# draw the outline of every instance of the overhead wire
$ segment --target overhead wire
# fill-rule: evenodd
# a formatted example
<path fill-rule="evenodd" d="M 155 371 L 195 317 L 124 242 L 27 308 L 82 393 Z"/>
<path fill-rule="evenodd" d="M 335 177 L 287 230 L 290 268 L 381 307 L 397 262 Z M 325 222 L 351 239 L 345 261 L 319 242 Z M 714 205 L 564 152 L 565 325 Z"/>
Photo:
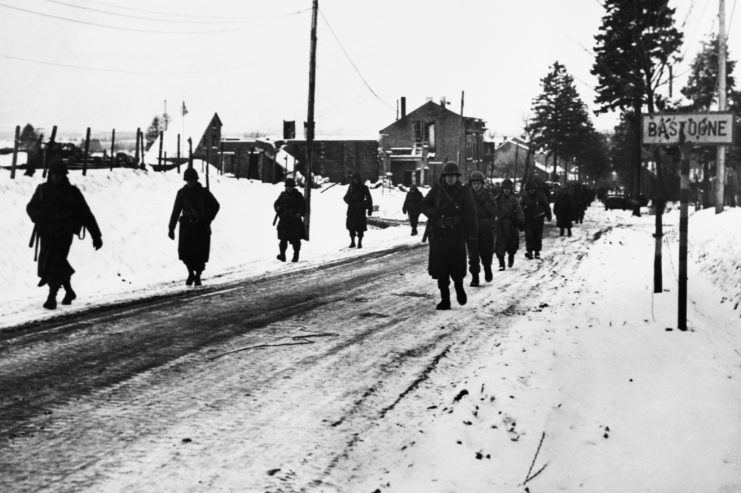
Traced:
<path fill-rule="evenodd" d="M 80 24 L 103 28 L 126 31 L 147 33 L 168 34 L 188 35 L 197 34 L 210 34 L 232 32 L 239 31 L 247 29 L 252 26 L 242 26 L 230 28 L 208 30 L 192 31 L 184 31 L 162 30 L 148 29 L 127 27 L 81 20 L 47 13 L 10 5 L 0 2 L 0 7 L 6 8 L 45 17 Z M 306 12 L 311 9 L 302 10 L 283 15 L 283 16 L 296 15 Z"/>
<path fill-rule="evenodd" d="M 175 12 L 171 12 L 152 10 L 120 5 L 115 3 L 98 0 L 84 0 L 88 3 L 102 5 L 116 8 L 120 10 L 135 12 L 141 12 L 170 17 L 179 17 L 203 20 L 221 20 L 234 19 L 234 17 L 217 16 L 197 15 L 186 14 Z"/>
<path fill-rule="evenodd" d="M 65 1 L 59 0 L 44 0 L 44 1 L 55 4 L 86 11 L 105 14 L 110 16 L 154 22 L 174 24 L 196 24 L 200 25 L 209 24 L 238 24 L 254 22 L 259 22 L 286 15 L 290 15 L 294 13 L 285 13 L 272 16 L 268 16 L 261 18 L 224 18 L 219 20 L 213 19 L 208 20 L 200 19 L 187 20 L 167 19 L 157 19 L 141 15 L 126 14 L 98 8 L 88 7 Z"/>
<path fill-rule="evenodd" d="M 321 9 L 319 9 L 320 16 L 321 16 L 324 22 L 335 39 L 348 60 L 369 91 L 373 94 L 375 98 L 392 110 L 395 110 L 391 105 L 380 97 L 373 89 L 367 81 L 347 51 L 337 35 L 329 23 L 326 17 Z"/>

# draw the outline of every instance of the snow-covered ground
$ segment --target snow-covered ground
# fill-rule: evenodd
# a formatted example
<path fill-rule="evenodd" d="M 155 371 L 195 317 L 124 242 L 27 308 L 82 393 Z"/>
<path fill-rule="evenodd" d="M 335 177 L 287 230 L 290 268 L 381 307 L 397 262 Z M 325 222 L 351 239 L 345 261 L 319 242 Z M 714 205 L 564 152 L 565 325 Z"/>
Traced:
<path fill-rule="evenodd" d="M 653 294 L 653 216 L 632 217 L 628 211 L 605 211 L 596 204 L 588 211 L 585 225 L 574 227 L 574 238 L 554 238 L 551 224 L 542 263 L 528 262 L 519 254 L 515 270 L 472 292 L 470 304 L 442 315 L 431 311 L 419 324 L 432 330 L 441 321 L 491 326 L 496 335 L 469 342 L 468 360 L 439 365 L 419 391 L 420 395 L 438 395 L 440 403 L 411 398 L 390 418 L 365 433 L 351 456 L 355 469 L 345 474 L 353 486 L 320 491 L 471 492 L 487 491 L 694 492 L 741 492 L 741 209 L 728 209 L 719 216 L 712 210 L 694 212 L 690 219 L 688 332 L 677 331 L 678 207 L 674 206 L 665 217 L 668 232 L 664 244 L 664 293 Z M 74 243 L 71 262 L 79 271 L 73 279 L 81 302 L 56 312 L 186 289 L 174 242 L 167 238 L 167 223 L 174 194 L 182 184 L 179 175 L 117 170 L 69 176 L 83 191 L 103 230 L 104 247 L 96 253 L 88 240 Z M 223 207 L 213 226 L 212 256 L 204 276 L 209 284 L 282 270 L 305 268 L 338 258 L 417 241 L 406 226 L 370 230 L 363 250 L 347 250 L 341 185 L 313 191 L 312 241 L 305 243 L 301 263 L 278 263 L 271 205 L 283 187 L 212 175 L 212 189 Z M 0 295 L 0 327 L 50 315 L 40 307 L 45 291 L 36 287 L 35 265 L 27 241 L 32 227 L 23 209 L 40 177 L 11 179 L 0 170 L 0 225 L 5 237 L 0 278 L 5 288 Z M 515 298 L 525 279 L 548 278 L 548 291 L 537 296 L 548 301 L 519 306 L 502 328 L 491 305 Z M 373 189 L 379 216 L 401 220 L 402 191 Z M 223 471 L 218 487 L 226 489 L 240 485 L 239 471 Z M 114 476 L 107 488 L 118 491 L 133 478 L 117 481 Z M 156 472 L 136 484 L 153 486 Z M 160 474 L 176 468 L 164 462 Z M 435 286 L 428 279 L 415 283 Z M 234 360 L 229 365 L 252 364 Z"/>

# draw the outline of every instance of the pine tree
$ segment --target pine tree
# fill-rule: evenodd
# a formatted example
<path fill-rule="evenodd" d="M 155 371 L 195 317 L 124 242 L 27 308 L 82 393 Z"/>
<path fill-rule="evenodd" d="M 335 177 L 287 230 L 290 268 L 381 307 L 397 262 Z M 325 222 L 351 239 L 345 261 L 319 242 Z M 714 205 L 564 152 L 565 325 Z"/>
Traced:
<path fill-rule="evenodd" d="M 708 41 L 702 43 L 702 49 L 695 57 L 692 63 L 691 72 L 685 87 L 681 89 L 681 93 L 692 102 L 692 108 L 699 110 L 709 110 L 718 99 L 718 64 L 719 42 L 717 35 L 713 35 Z M 736 61 L 730 59 L 730 51 L 726 50 L 726 65 L 727 71 L 726 86 L 729 93 L 733 91 L 735 86 L 735 79 L 733 75 Z"/>
<path fill-rule="evenodd" d="M 29 122 L 23 128 L 19 137 L 19 141 L 20 149 L 25 150 L 30 150 L 36 146 L 39 134 Z"/>
<path fill-rule="evenodd" d="M 153 118 L 152 122 L 148 128 L 145 133 L 146 150 L 148 150 L 157 138 L 160 132 L 165 130 L 164 123 L 159 115 L 158 115 Z"/>
<path fill-rule="evenodd" d="M 532 109 L 534 116 L 526 128 L 526 132 L 532 135 L 532 142 L 536 148 L 548 150 L 552 156 L 554 165 L 554 180 L 559 157 L 565 160 L 573 159 L 582 152 L 581 148 L 586 138 L 593 129 L 586 108 L 575 87 L 573 78 L 567 71 L 565 66 L 556 61 L 549 72 L 541 81 L 542 93 L 534 99 Z"/>

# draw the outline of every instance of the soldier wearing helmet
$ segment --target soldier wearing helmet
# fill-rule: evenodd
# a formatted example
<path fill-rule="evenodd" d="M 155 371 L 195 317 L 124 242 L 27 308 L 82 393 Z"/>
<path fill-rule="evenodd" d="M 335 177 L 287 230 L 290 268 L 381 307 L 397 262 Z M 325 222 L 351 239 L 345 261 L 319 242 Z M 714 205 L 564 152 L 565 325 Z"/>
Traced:
<path fill-rule="evenodd" d="M 306 202 L 303 196 L 296 188 L 296 184 L 294 178 L 287 178 L 284 183 L 285 189 L 274 203 L 274 209 L 279 220 L 277 228 L 277 232 L 279 241 L 279 252 L 277 259 L 284 262 L 286 261 L 286 252 L 288 243 L 292 244 L 293 252 L 292 262 L 298 262 L 301 245 L 301 241 L 305 236 L 305 229 L 303 221 L 303 217 L 306 213 Z"/>
<path fill-rule="evenodd" d="M 440 183 L 434 185 L 422 202 L 422 212 L 428 217 L 430 250 L 429 254 L 428 271 L 431 277 L 437 280 L 441 300 L 435 308 L 439 310 L 451 309 L 449 284 L 452 278 L 458 304 L 466 305 L 467 299 L 463 283 L 466 272 L 467 246 L 470 253 L 477 256 L 478 228 L 476 205 L 470 189 L 460 183 L 460 173 L 457 163 L 450 161 L 443 166 Z"/>
<path fill-rule="evenodd" d="M 525 220 L 526 258 L 530 259 L 534 258 L 539 259 L 542 246 L 542 242 L 544 223 L 544 219 L 551 221 L 551 211 L 549 202 L 545 193 L 534 179 L 527 182 L 526 193 L 522 200 L 522 205 L 525 216 Z"/>
<path fill-rule="evenodd" d="M 498 209 L 492 192 L 484 187 L 485 178 L 483 173 L 477 170 L 471 173 L 468 184 L 476 203 L 478 224 L 478 256 L 469 256 L 469 270 L 472 276 L 471 286 L 475 287 L 480 285 L 479 273 L 480 269 L 479 263 L 483 266 L 486 283 L 492 281 L 493 277 L 491 268 L 494 250 L 494 223 L 498 214 Z"/>
<path fill-rule="evenodd" d="M 515 196 L 513 192 L 513 182 L 509 179 L 505 179 L 501 185 L 501 193 L 496 199 L 498 211 L 498 218 L 495 225 L 495 250 L 499 263 L 499 271 L 505 271 L 505 255 L 507 255 L 507 261 L 508 267 L 512 267 L 514 263 L 514 256 L 519 247 L 519 231 L 524 225 L 524 216 L 522 208 L 519 201 Z"/>

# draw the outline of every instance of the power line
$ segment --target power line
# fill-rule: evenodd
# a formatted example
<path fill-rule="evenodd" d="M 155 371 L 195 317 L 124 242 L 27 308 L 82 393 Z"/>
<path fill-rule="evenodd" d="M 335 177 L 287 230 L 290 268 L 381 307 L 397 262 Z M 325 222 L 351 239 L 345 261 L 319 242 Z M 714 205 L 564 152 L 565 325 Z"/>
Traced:
<path fill-rule="evenodd" d="M 152 22 L 184 24 L 196 24 L 200 25 L 207 24 L 238 24 L 252 22 L 258 22 L 288 15 L 293 15 L 295 12 L 274 15 L 261 18 L 254 18 L 250 19 L 244 18 L 224 18 L 220 20 L 215 19 L 204 21 L 203 19 L 193 20 L 157 19 L 140 15 L 136 15 L 120 13 L 109 10 L 88 7 L 60 0 L 44 0 L 50 3 L 61 5 L 86 11 L 101 13 L 117 17 L 121 17 L 148 21 Z"/>
<path fill-rule="evenodd" d="M 153 30 L 112 25 L 92 22 L 60 16 L 45 13 L 23 8 L 0 3 L 0 7 L 4 7 L 10 9 L 41 16 L 58 20 L 103 28 L 127 31 L 148 33 L 171 34 L 209 34 L 231 32 L 243 30 L 249 28 L 245 26 L 224 29 L 196 31 L 179 31 Z M 285 15 L 296 15 L 307 11 L 310 9 L 306 9 Z"/>
<path fill-rule="evenodd" d="M 97 0 L 85 0 L 89 3 L 113 7 L 120 10 L 137 12 L 141 12 L 159 15 L 163 15 L 169 17 L 177 17 L 197 19 L 216 20 L 222 20 L 235 19 L 235 17 L 208 16 L 198 15 L 193 15 L 171 12 L 151 10 L 127 6 L 122 6 L 114 3 Z"/>
<path fill-rule="evenodd" d="M 339 45 L 345 55 L 355 70 L 358 75 L 371 93 L 381 102 L 389 108 L 389 109 L 394 110 L 394 108 L 384 100 L 374 91 L 360 71 L 341 42 L 324 15 L 321 9 L 319 9 L 319 13 L 333 36 Z"/>
<path fill-rule="evenodd" d="M 208 73 L 219 72 L 243 68 L 239 66 L 197 70 L 175 71 L 141 71 L 133 70 L 111 69 L 60 63 L 21 57 L 4 54 L 0 54 L 0 57 L 13 60 L 31 63 L 90 71 L 142 75 L 182 75 L 202 73 Z"/>

